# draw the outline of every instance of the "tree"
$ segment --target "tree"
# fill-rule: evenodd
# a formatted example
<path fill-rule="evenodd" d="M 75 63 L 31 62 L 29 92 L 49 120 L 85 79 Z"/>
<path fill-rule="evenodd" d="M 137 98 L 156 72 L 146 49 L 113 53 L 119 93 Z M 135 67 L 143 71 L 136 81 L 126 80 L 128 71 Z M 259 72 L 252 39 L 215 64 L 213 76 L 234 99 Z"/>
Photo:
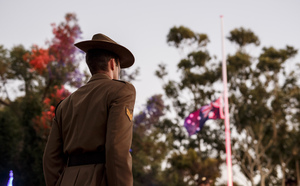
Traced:
<path fill-rule="evenodd" d="M 165 105 L 161 95 L 155 95 L 148 99 L 144 109 L 138 114 L 134 118 L 133 139 L 132 150 L 134 185 L 138 186 L 155 185 L 161 185 L 162 164 L 170 148 L 168 141 L 169 140 L 163 141 L 167 138 L 158 126 L 161 121 L 161 117 L 164 116 L 165 109 Z"/>
<path fill-rule="evenodd" d="M 240 48 L 240 50 L 244 50 L 243 49 L 246 45 L 253 44 L 257 46 L 260 44 L 259 38 L 249 29 L 244 29 L 242 26 L 241 28 L 237 28 L 231 31 L 230 30 L 230 35 L 226 38 L 230 41 L 237 44 Z"/>
<path fill-rule="evenodd" d="M 0 77 L 1 81 L 0 88 L 0 142 L 1 146 L 0 151 L 0 185 L 7 184 L 9 170 L 14 170 L 14 185 L 44 185 L 43 171 L 42 166 L 42 157 L 45 146 L 51 127 L 51 122 L 55 114 L 55 108 L 58 103 L 70 94 L 69 89 L 74 89 L 80 87 L 87 80 L 90 75 L 79 70 L 79 62 L 83 59 L 78 50 L 73 46 L 76 39 L 80 38 L 81 31 L 75 14 L 68 13 L 65 17 L 65 21 L 57 25 L 52 23 L 52 28 L 53 38 L 46 42 L 46 47 L 42 47 L 34 45 L 29 50 L 25 49 L 22 45 L 16 46 L 9 50 L 0 45 Z M 123 70 L 121 74 L 123 79 L 128 80 L 134 80 L 139 73 L 139 68 L 130 73 Z M 15 94 L 15 99 L 10 95 Z"/>
<path fill-rule="evenodd" d="M 278 164 L 282 169 L 283 176 L 285 176 L 285 163 L 289 162 L 291 151 L 288 149 L 281 149 L 288 144 L 282 144 L 286 142 L 293 146 L 294 142 L 286 139 L 291 132 L 288 128 L 287 116 L 290 116 L 289 111 L 292 107 L 288 104 L 291 97 L 285 88 L 296 84 L 291 84 L 289 76 L 285 71 L 283 66 L 286 61 L 296 55 L 297 50 L 290 46 L 286 46 L 286 48 L 278 50 L 272 47 L 267 48 L 263 47 L 262 52 L 256 61 L 247 54 L 245 50 L 246 46 L 254 42 L 259 43 L 258 38 L 250 30 L 247 39 L 243 39 L 244 35 L 244 29 L 237 30 L 235 29 L 229 37 L 231 41 L 239 44 L 240 48 L 234 56 L 228 56 L 228 73 L 231 92 L 231 105 L 234 109 L 232 122 L 235 126 L 239 133 L 243 133 L 246 137 L 242 140 L 237 139 L 233 140 L 238 144 L 235 151 L 235 155 L 237 162 L 241 167 L 246 176 L 254 186 L 253 178 L 258 173 L 261 179 L 260 184 L 265 186 L 265 181 L 269 175 L 273 172 Z M 283 81 L 285 83 L 280 83 L 279 76 Z M 277 184 L 276 181 L 268 185 Z M 285 150 L 279 153 L 278 149 Z"/>
<path fill-rule="evenodd" d="M 258 57 L 252 56 L 246 51 L 249 44 L 260 45 L 259 38 L 250 29 L 238 28 L 231 31 L 227 38 L 239 47 L 235 54 L 228 54 L 227 61 L 231 130 L 237 133 L 232 139 L 232 143 L 234 163 L 239 165 L 246 178 L 255 186 L 254 177 L 259 176 L 261 185 L 276 185 L 285 183 L 285 175 L 294 178 L 300 173 L 296 170 L 299 166 L 298 147 L 296 139 L 292 138 L 299 130 L 299 81 L 295 71 L 287 72 L 284 67 L 287 61 L 291 59 L 297 54 L 297 50 L 290 46 L 280 49 L 272 47 L 264 47 Z M 220 87 L 221 73 L 221 63 L 212 58 L 205 47 L 208 43 L 208 36 L 196 33 L 185 27 L 172 27 L 167 37 L 168 44 L 177 48 L 192 49 L 188 53 L 186 58 L 180 60 L 177 66 L 181 75 L 179 81 L 171 80 L 166 81 L 167 77 L 166 65 L 160 64 L 156 74 L 164 82 L 163 87 L 167 98 L 172 104 L 171 111 L 176 115 L 170 128 L 174 132 L 173 137 L 178 147 L 183 147 L 184 155 L 191 153 L 190 147 L 198 153 L 198 158 L 215 158 L 219 159 L 224 152 L 224 128 L 222 121 L 209 122 L 194 138 L 187 138 L 183 128 L 183 120 L 191 111 L 195 110 L 217 98 L 221 93 Z M 283 176 L 280 180 L 277 167 L 280 167 Z M 177 166 L 172 164 L 172 170 Z M 192 166 L 186 169 L 193 170 Z M 288 166 L 289 162 L 295 162 Z M 205 146 L 209 148 L 202 149 Z M 168 159 L 172 162 L 172 158 Z"/>
<path fill-rule="evenodd" d="M 192 47 L 192 51 L 188 51 L 187 57 L 180 60 L 177 66 L 181 74 L 179 83 L 173 80 L 166 80 L 167 76 L 166 68 L 166 64 L 160 64 L 156 74 L 164 82 L 163 87 L 165 91 L 166 98 L 173 104 L 169 111 L 172 113 L 173 119 L 165 119 L 168 127 L 163 127 L 165 133 L 170 133 L 174 149 L 170 153 L 168 160 L 168 166 L 165 171 L 167 180 L 170 183 L 172 179 L 174 185 L 198 185 L 205 181 L 210 181 L 213 185 L 220 174 L 221 155 L 225 150 L 224 144 L 225 138 L 223 134 L 224 128 L 221 121 L 214 122 L 213 129 L 206 125 L 203 130 L 193 137 L 188 137 L 186 131 L 183 127 L 183 119 L 191 112 L 219 97 L 220 92 L 212 88 L 212 84 L 220 80 L 221 74 L 220 63 L 214 61 L 205 47 L 209 43 L 208 35 L 196 33 L 185 27 L 181 26 L 171 28 L 167 38 L 169 45 L 178 48 L 182 48 L 188 45 Z"/>
<path fill-rule="evenodd" d="M 66 89 L 64 85 L 78 87 L 84 82 L 85 75 L 78 70 L 79 60 L 76 54 L 77 51 L 73 45 L 75 39 L 79 38 L 81 33 L 75 14 L 66 14 L 65 21 L 57 26 L 52 24 L 54 36 L 52 40 L 47 42 L 48 48 L 33 46 L 31 50 L 27 50 L 21 45 L 13 47 L 10 51 L 1 46 L 0 49 L 1 54 L 0 61 L 1 70 L 0 74 L 1 82 L 0 88 L 1 94 L 0 101 L 1 105 L 0 114 L 1 122 L 0 126 L 5 132 L 1 133 L 1 144 L 3 144 L 4 158 L 1 158 L 1 172 L 4 171 L 8 174 L 9 170 L 14 170 L 14 185 L 44 185 L 42 165 L 42 156 L 44 148 L 51 126 L 51 122 L 54 112 L 55 107 L 59 101 L 69 95 L 70 92 Z M 16 91 L 19 96 L 14 99 L 10 99 L 10 93 Z M 21 86 L 16 87 L 6 86 L 9 84 L 15 84 L 19 82 Z M 7 179 L 1 175 L 1 181 Z"/>

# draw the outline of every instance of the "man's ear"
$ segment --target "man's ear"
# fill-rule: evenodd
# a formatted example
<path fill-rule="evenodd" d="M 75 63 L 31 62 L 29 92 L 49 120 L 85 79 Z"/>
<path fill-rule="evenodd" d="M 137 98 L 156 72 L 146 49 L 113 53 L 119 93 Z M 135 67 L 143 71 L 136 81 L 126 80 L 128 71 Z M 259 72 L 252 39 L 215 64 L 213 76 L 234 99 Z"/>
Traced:
<path fill-rule="evenodd" d="M 114 62 L 115 63 L 113 58 L 111 58 L 108 63 L 109 68 L 113 71 L 115 68 Z"/>

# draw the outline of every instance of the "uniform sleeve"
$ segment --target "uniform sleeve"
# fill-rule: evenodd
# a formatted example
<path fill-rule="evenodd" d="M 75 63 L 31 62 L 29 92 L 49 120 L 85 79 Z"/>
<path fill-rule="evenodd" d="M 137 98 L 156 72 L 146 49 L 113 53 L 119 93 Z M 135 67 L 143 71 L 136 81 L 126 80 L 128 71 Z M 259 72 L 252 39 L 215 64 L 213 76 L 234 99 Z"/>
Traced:
<path fill-rule="evenodd" d="M 47 186 L 54 186 L 62 173 L 64 166 L 65 166 L 63 154 L 63 148 L 61 134 L 56 118 L 55 117 L 52 123 L 52 128 L 50 132 L 46 146 L 44 153 L 43 160 L 43 168 L 46 185 Z"/>
<path fill-rule="evenodd" d="M 119 90 L 117 94 L 110 104 L 108 120 L 107 125 L 106 142 L 105 146 L 106 150 L 106 163 L 107 177 L 108 185 L 121 186 L 133 186 L 132 165 L 132 160 L 131 155 L 129 151 L 132 143 L 132 129 L 133 125 L 132 121 L 132 117 L 135 100 L 136 95 L 134 86 L 130 84 L 125 84 L 121 90 Z"/>

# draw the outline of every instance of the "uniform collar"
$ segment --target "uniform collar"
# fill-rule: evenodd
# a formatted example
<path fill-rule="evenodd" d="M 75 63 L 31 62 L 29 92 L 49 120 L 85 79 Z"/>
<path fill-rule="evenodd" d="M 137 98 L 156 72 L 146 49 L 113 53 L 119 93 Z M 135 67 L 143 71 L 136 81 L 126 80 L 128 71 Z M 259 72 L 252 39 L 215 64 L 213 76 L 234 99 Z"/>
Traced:
<path fill-rule="evenodd" d="M 90 82 L 96 80 L 103 79 L 107 79 L 111 80 L 111 78 L 107 75 L 103 73 L 96 73 L 98 74 L 94 74 L 89 81 Z"/>

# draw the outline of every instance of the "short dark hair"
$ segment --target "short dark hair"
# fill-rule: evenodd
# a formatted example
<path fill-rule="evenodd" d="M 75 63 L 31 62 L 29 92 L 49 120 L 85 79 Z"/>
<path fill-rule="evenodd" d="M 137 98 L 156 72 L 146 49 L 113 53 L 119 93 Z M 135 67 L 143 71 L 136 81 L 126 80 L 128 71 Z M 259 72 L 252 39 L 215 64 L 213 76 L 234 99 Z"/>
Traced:
<path fill-rule="evenodd" d="M 86 62 L 92 75 L 95 74 L 100 71 L 108 71 L 108 61 L 113 58 L 114 58 L 117 64 L 115 65 L 118 65 L 119 59 L 118 55 L 117 55 L 114 53 L 113 52 L 102 49 L 91 49 L 87 51 L 86 56 Z"/>

